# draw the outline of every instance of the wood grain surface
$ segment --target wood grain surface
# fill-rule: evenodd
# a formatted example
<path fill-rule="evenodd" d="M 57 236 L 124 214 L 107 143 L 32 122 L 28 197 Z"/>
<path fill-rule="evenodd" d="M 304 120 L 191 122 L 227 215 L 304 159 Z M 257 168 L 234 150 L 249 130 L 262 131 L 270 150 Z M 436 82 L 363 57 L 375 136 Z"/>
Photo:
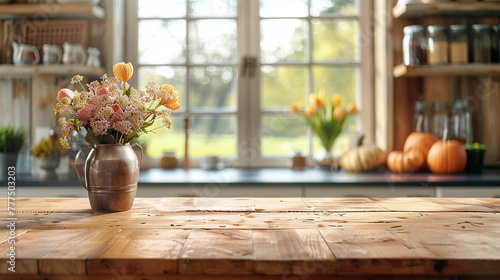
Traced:
<path fill-rule="evenodd" d="M 291 198 L 136 198 L 133 208 L 127 212 L 103 213 L 91 211 L 87 198 L 28 198 L 16 200 L 16 273 L 8 271 L 9 235 L 7 205 L 7 199 L 0 199 L 0 219 L 0 279 L 239 279 L 424 279 L 500 279 L 500 199 L 489 198 Z"/>

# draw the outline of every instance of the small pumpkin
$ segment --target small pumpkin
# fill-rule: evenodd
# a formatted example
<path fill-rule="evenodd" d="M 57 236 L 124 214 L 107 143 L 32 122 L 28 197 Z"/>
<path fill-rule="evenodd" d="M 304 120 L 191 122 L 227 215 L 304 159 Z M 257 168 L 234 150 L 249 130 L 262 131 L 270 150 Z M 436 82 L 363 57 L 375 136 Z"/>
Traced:
<path fill-rule="evenodd" d="M 421 151 L 426 159 L 429 151 L 432 146 L 438 139 L 433 133 L 427 132 L 422 132 L 422 124 L 423 120 L 420 116 L 417 122 L 416 131 L 412 132 L 406 139 L 403 148 L 403 152 L 407 152 L 413 149 L 417 149 Z M 424 164 L 423 168 L 427 170 L 427 165 L 426 160 L 424 160 Z"/>
<path fill-rule="evenodd" d="M 456 140 L 440 140 L 433 144 L 428 154 L 427 159 L 427 163 L 429 168 L 431 172 L 436 173 L 454 173 L 461 172 L 465 169 L 467 161 L 467 155 L 464 147 L 462 143 Z"/>
<path fill-rule="evenodd" d="M 347 151 L 341 158 L 339 162 L 341 168 L 342 168 L 349 172 L 359 172 L 368 171 L 376 168 L 385 164 L 386 157 L 386 153 L 379 148 L 374 145 L 361 145 Z"/>
<path fill-rule="evenodd" d="M 424 165 L 426 159 L 422 151 L 418 149 L 414 148 L 406 152 L 400 151 L 393 151 L 387 155 L 387 166 L 390 171 L 396 173 L 405 173 L 416 172 L 420 170 Z"/>

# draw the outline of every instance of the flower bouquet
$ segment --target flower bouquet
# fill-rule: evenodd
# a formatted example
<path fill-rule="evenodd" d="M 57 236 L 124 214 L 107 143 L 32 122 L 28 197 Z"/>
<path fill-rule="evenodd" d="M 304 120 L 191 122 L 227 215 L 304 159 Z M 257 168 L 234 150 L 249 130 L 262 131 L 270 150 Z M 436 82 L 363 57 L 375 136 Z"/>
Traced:
<path fill-rule="evenodd" d="M 157 118 L 162 118 L 163 126 L 168 129 L 172 126 L 169 118 L 171 111 L 179 109 L 179 93 L 170 85 L 159 86 L 156 82 L 150 82 L 146 85 L 145 90 L 138 91 L 127 83 L 133 73 L 133 67 L 130 63 L 126 64 L 122 62 L 113 66 L 113 72 L 116 77 L 108 77 L 105 73 L 100 81 L 94 81 L 84 87 L 81 82 L 83 77 L 79 75 L 74 76 L 71 83 L 79 83 L 82 87 L 83 91 L 75 91 L 65 88 L 59 91 L 57 97 L 58 102 L 53 112 L 62 116 L 58 121 L 62 132 L 61 143 L 64 147 L 69 149 L 68 137 L 75 131 L 85 128 L 87 133 L 85 140 L 90 144 L 123 144 L 128 143 L 141 135 L 152 131 L 151 127 Z"/>
<path fill-rule="evenodd" d="M 342 97 L 338 94 L 334 94 L 329 100 L 326 96 L 325 92 L 322 88 L 318 93 L 311 93 L 309 96 L 309 106 L 305 107 L 304 112 L 301 111 L 299 102 L 295 102 L 291 104 L 292 113 L 296 115 L 301 115 L 310 126 L 314 134 L 319 138 L 324 149 L 324 156 L 319 161 L 320 167 L 325 167 L 330 168 L 334 161 L 331 154 L 331 150 L 336 139 L 342 131 L 344 123 L 348 116 L 356 113 L 357 109 L 355 104 L 351 102 L 344 107 L 342 107 Z"/>
<path fill-rule="evenodd" d="M 87 130 L 85 139 L 90 145 L 81 149 L 76 156 L 75 163 L 78 177 L 83 186 L 87 189 L 92 209 L 99 211 L 123 211 L 131 208 L 136 192 L 140 167 L 142 161 L 142 148 L 138 144 L 130 145 L 129 143 L 143 134 L 147 134 L 163 127 L 169 129 L 171 125 L 170 116 L 171 110 L 179 109 L 179 92 L 170 85 L 159 86 L 156 82 L 149 82 L 144 89 L 139 91 L 130 86 L 127 82 L 133 74 L 133 65 L 122 63 L 114 64 L 113 69 L 114 77 L 102 76 L 101 81 L 94 81 L 83 87 L 82 81 L 83 77 L 78 75 L 73 77 L 72 83 L 79 83 L 83 90 L 79 91 L 74 91 L 64 88 L 59 91 L 57 97 L 58 102 L 53 112 L 61 116 L 58 121 L 61 128 L 61 143 L 65 148 L 69 148 L 68 138 L 74 131 L 78 132 L 83 129 Z M 91 149 L 85 164 L 85 168 L 78 168 L 78 162 L 81 152 L 86 149 Z M 152 128 L 156 120 L 162 120 L 162 126 Z M 138 157 L 132 148 L 135 145 L 141 149 Z M 84 179 L 79 175 L 82 169 Z"/>

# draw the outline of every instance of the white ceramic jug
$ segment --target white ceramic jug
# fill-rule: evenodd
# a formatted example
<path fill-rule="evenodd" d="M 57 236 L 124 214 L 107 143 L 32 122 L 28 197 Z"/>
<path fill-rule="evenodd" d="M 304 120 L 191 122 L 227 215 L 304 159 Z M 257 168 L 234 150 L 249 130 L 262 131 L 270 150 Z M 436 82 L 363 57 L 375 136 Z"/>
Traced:
<path fill-rule="evenodd" d="M 64 44 L 63 42 L 63 48 L 64 50 L 62 60 L 63 64 L 85 64 L 86 62 L 86 54 L 85 50 L 81 44 L 65 42 Z"/>
<path fill-rule="evenodd" d="M 42 48 L 43 50 L 43 64 L 46 65 L 60 64 L 62 60 L 62 52 L 59 46 L 52 44 L 44 44 Z"/>
<path fill-rule="evenodd" d="M 87 66 L 99 67 L 101 66 L 100 57 L 99 59 L 100 53 L 100 52 L 97 48 L 89 47 L 87 50 L 88 53 Z"/>
<path fill-rule="evenodd" d="M 16 65 L 34 65 L 39 63 L 40 59 L 39 53 L 36 47 L 32 45 L 26 44 L 21 44 L 17 42 L 12 42 L 13 52 L 13 63 Z"/>

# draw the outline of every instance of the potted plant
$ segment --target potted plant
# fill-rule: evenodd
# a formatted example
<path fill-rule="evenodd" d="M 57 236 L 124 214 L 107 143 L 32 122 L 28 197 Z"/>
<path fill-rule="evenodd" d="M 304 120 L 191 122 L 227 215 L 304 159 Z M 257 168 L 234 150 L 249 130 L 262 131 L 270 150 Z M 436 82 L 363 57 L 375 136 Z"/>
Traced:
<path fill-rule="evenodd" d="M 24 145 L 25 139 L 25 133 L 23 127 L 16 127 L 12 125 L 8 125 L 0 127 L 0 177 L 5 177 L 7 168 L 11 166 L 16 166 L 16 164 L 19 152 Z"/>
<path fill-rule="evenodd" d="M 61 157 L 67 153 L 67 149 L 63 148 L 60 142 L 58 133 L 43 139 L 33 148 L 32 155 L 37 158 L 40 168 L 45 171 L 45 176 L 55 176 L 55 170 L 59 165 Z"/>

